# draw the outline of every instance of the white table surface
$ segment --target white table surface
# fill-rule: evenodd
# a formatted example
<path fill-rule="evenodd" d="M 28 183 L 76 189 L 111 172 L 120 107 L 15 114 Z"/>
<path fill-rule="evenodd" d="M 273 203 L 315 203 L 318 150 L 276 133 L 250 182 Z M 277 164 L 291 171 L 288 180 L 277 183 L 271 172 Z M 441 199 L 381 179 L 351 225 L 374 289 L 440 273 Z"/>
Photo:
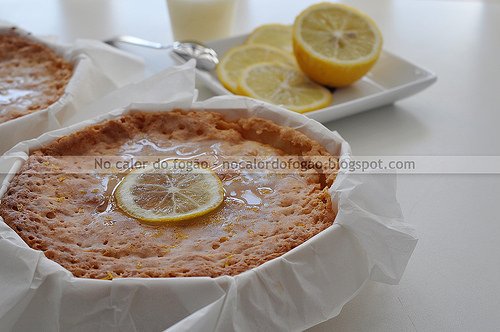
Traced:
<path fill-rule="evenodd" d="M 375 18 L 384 36 L 386 49 L 438 73 L 438 82 L 428 90 L 395 104 L 327 124 L 328 128 L 336 130 L 349 141 L 355 155 L 500 155 L 500 3 L 493 1 L 348 1 Z M 399 286 L 368 283 L 355 299 L 346 305 L 338 317 L 314 327 L 311 331 L 494 331 L 500 329 L 500 175 L 404 175 L 399 178 L 398 197 L 407 221 L 416 226 L 420 240 Z M 0 0 L 0 19 L 7 20 L 39 35 L 54 35 L 67 42 L 80 37 L 101 39 L 120 34 L 128 34 L 167 43 L 172 40 L 165 0 Z M 234 34 L 247 33 L 259 24 L 273 22 L 290 23 L 299 11 L 317 0 L 240 0 Z M 160 51 L 129 49 L 147 59 L 149 72 L 153 73 L 172 64 L 168 56 Z M 202 98 L 210 97 L 210 93 L 200 85 Z"/>

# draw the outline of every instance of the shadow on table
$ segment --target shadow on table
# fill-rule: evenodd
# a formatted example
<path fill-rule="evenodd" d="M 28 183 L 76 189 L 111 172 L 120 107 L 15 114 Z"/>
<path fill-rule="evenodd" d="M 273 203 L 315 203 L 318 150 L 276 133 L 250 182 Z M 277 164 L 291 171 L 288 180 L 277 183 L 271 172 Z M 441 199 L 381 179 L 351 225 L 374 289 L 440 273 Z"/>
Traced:
<path fill-rule="evenodd" d="M 357 296 L 350 302 L 345 305 L 339 316 L 319 324 L 305 331 L 308 332 L 357 331 L 389 331 L 393 330 L 404 331 L 414 331 L 415 328 L 403 304 L 396 294 L 395 286 L 381 284 L 373 282 L 368 282 Z"/>
<path fill-rule="evenodd" d="M 391 104 L 342 119 L 329 122 L 324 125 L 330 129 L 338 131 L 340 135 L 350 143 L 354 154 L 359 155 L 388 154 L 392 154 L 399 155 L 404 154 L 404 150 L 421 141 L 429 132 L 424 125 L 412 112 L 418 112 L 418 110 L 398 104 Z"/>

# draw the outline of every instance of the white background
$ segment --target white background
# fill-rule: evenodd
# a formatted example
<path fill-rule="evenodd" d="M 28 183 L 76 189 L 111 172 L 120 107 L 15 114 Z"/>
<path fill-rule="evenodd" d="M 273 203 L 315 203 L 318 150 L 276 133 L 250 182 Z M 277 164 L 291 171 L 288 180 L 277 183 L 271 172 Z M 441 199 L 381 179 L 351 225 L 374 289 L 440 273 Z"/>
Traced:
<path fill-rule="evenodd" d="M 415 96 L 392 105 L 327 124 L 328 128 L 336 130 L 351 143 L 354 153 L 360 155 L 432 155 L 500 155 L 500 3 L 493 1 L 428 1 L 424 0 L 372 1 L 348 1 L 374 18 L 383 33 L 386 49 L 438 74 L 438 82 L 429 89 Z M 392 286 L 369 283 L 353 301 L 346 305 L 339 316 L 312 329 L 312 331 L 457 331 L 498 331 L 500 324 L 500 175 L 459 175 L 404 175 L 399 178 L 398 197 L 407 221 L 416 227 L 420 240 L 400 285 Z M 0 0 L 0 17 L 38 35 L 53 35 L 67 42 L 79 37 L 103 39 L 120 34 L 128 34 L 166 43 L 172 41 L 167 10 L 164 0 Z M 239 0 L 238 15 L 233 34 L 247 33 L 261 23 L 291 23 L 296 14 L 316 0 Z M 165 52 L 126 48 L 147 58 L 150 74 L 173 63 Z M 210 93 L 200 86 L 202 98 L 210 97 Z"/>

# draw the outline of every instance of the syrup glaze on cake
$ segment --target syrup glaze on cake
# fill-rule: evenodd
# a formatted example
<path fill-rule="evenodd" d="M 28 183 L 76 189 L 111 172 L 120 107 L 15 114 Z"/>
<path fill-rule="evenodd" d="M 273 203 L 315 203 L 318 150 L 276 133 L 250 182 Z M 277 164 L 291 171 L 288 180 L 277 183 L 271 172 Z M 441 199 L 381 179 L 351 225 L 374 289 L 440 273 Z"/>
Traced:
<path fill-rule="evenodd" d="M 316 171 L 284 174 L 233 172 L 219 174 L 226 194 L 223 204 L 216 210 L 204 216 L 183 222 L 154 225 L 145 224 L 123 213 L 116 205 L 112 192 L 124 174 L 99 174 L 95 173 L 61 174 L 60 170 L 69 168 L 65 159 L 56 156 L 94 156 L 98 155 L 183 157 L 188 159 L 200 155 L 254 156 L 329 155 L 324 148 L 298 131 L 258 118 L 245 118 L 229 121 L 216 112 L 175 110 L 171 112 L 155 113 L 132 112 L 127 115 L 95 125 L 59 139 L 33 153 L 12 181 L 0 204 L 0 214 L 8 225 L 15 230 L 31 248 L 44 251 L 46 256 L 60 264 L 78 277 L 96 278 L 117 277 L 171 277 L 236 275 L 281 255 L 302 243 L 331 225 L 336 217 L 327 188 L 334 182 L 335 174 L 321 174 Z"/>
<path fill-rule="evenodd" d="M 73 72 L 72 65 L 56 54 L 53 50 L 46 46 L 14 33 L 0 34 L 0 123 L 8 121 L 46 108 L 57 101 L 63 94 Z"/>

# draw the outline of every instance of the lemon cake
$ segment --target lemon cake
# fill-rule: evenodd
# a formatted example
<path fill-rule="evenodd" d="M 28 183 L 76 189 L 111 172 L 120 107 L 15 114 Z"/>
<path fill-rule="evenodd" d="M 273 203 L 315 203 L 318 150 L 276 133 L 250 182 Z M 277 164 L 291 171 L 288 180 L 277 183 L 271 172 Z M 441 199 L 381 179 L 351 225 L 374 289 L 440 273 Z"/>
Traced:
<path fill-rule="evenodd" d="M 147 167 L 121 171 L 91 171 L 82 166 L 82 160 L 94 160 L 98 157 L 112 156 L 121 160 L 144 157 L 187 161 L 205 156 L 212 160 L 228 157 L 286 157 L 331 156 L 320 144 L 296 130 L 259 118 L 242 118 L 230 120 L 215 111 L 176 110 L 169 112 L 143 112 L 136 110 L 125 115 L 80 130 L 33 151 L 18 173 L 14 176 L 0 204 L 0 216 L 31 248 L 43 251 L 46 257 L 58 263 L 78 277 L 105 279 L 119 277 L 175 277 L 236 275 L 282 255 L 333 224 L 336 212 L 328 191 L 335 178 L 335 172 L 316 169 L 289 172 L 251 171 L 242 167 L 223 170 L 217 162 L 190 177 L 179 180 L 174 173 L 156 173 Z M 192 205 L 197 206 L 192 215 L 182 214 Z"/>
<path fill-rule="evenodd" d="M 11 32 L 12 33 L 0 34 L 0 123 L 4 122 L 41 110 L 45 109 L 57 101 L 63 94 L 73 72 L 72 65 L 48 47 L 34 41 Z"/>

